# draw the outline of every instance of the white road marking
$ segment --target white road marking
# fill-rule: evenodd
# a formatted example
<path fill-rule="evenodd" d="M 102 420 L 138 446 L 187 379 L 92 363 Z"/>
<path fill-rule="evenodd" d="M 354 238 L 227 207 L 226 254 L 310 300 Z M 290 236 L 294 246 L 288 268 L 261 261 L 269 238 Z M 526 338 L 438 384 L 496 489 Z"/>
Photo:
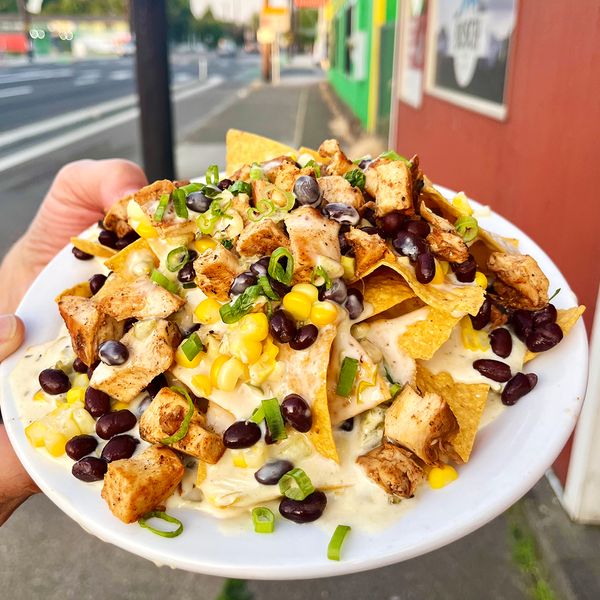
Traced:
<path fill-rule="evenodd" d="M 304 129 L 304 125 L 307 112 L 308 102 L 308 89 L 303 88 L 299 98 L 293 140 L 292 148 L 300 148 L 302 136 Z"/>
<path fill-rule="evenodd" d="M 128 122 L 138 117 L 139 111 L 138 107 L 132 107 L 122 112 L 102 119 L 94 123 L 84 125 L 72 131 L 55 138 L 41 142 L 0 159 L 0 173 L 15 167 L 20 164 L 30 161 L 87 138 L 90 138 L 101 132 Z M 203 93 L 223 82 L 224 78 L 216 77 L 203 85 L 184 89 L 174 94 L 174 103 L 189 97 Z"/>
<path fill-rule="evenodd" d="M 16 82 L 35 81 L 45 79 L 67 78 L 73 76 L 73 69 L 69 68 L 61 68 L 57 69 L 44 69 L 28 70 L 4 75 L 0 75 L 0 84 L 12 83 Z"/>
<path fill-rule="evenodd" d="M 97 84 L 100 79 L 100 75 L 96 76 L 83 76 L 74 80 L 73 85 L 77 87 L 90 85 Z"/>
<path fill-rule="evenodd" d="M 132 78 L 133 74 L 131 70 L 115 70 L 109 74 L 109 80 L 120 81 L 127 80 Z"/>
<path fill-rule="evenodd" d="M 31 94 L 33 91 L 33 86 L 18 86 L 16 87 L 0 89 L 0 98 L 6 98 Z"/>

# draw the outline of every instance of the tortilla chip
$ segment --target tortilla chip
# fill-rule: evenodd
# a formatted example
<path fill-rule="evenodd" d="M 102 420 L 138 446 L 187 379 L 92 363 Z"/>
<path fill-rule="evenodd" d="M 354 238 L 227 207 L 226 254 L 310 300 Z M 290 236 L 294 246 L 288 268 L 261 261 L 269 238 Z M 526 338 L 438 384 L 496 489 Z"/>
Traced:
<path fill-rule="evenodd" d="M 339 463 L 339 459 L 335 444 L 328 405 L 327 390 L 327 373 L 331 346 L 337 333 L 336 325 L 328 325 L 321 328 L 316 342 L 304 351 L 296 351 L 290 348 L 288 344 L 279 345 L 280 351 L 277 361 L 282 361 L 286 366 L 283 385 L 287 393 L 300 393 L 312 408 L 313 424 L 307 435 L 317 451 L 325 457 Z"/>
<path fill-rule="evenodd" d="M 562 329 L 564 336 L 566 336 L 582 315 L 586 308 L 583 304 L 579 306 L 566 309 L 557 309 L 557 323 Z M 536 357 L 540 353 L 535 353 L 528 350 L 527 351 L 524 358 L 524 364 Z"/>
<path fill-rule="evenodd" d="M 426 360 L 430 359 L 439 348 L 447 341 L 460 318 L 452 316 L 446 312 L 430 307 L 427 317 L 409 325 L 398 339 L 398 343 L 401 349 L 405 351 L 411 358 Z"/>
<path fill-rule="evenodd" d="M 133 253 L 139 253 L 141 258 L 147 256 L 153 263 L 156 268 L 159 266 L 159 261 L 147 241 L 143 238 L 139 238 L 134 242 L 130 244 L 109 259 L 104 263 L 106 267 L 115 272 L 125 279 L 136 279 L 140 274 L 131 273 L 129 260 Z"/>
<path fill-rule="evenodd" d="M 365 311 L 368 316 L 371 317 L 387 310 L 411 298 L 415 298 L 415 294 L 400 275 L 393 270 L 383 267 L 362 280 L 364 302 L 370 304 L 372 308 L 371 312 Z"/>
<path fill-rule="evenodd" d="M 55 302 L 59 302 L 63 297 L 68 296 L 77 296 L 87 298 L 91 298 L 93 294 L 90 287 L 89 281 L 85 281 L 78 284 L 70 288 L 64 290 L 55 298 Z"/>
<path fill-rule="evenodd" d="M 97 242 L 96 242 L 81 238 L 73 237 L 70 240 L 71 244 L 80 250 L 94 256 L 102 258 L 108 258 L 113 256 L 118 252 Z"/>
<path fill-rule="evenodd" d="M 484 384 L 467 384 L 454 382 L 450 374 L 444 372 L 433 374 L 420 364 L 417 367 L 417 387 L 421 393 L 428 392 L 437 393 L 447 402 L 455 416 L 460 428 L 459 432 L 452 441 L 452 446 L 457 454 L 464 462 L 468 461 L 478 429 L 482 413 L 486 403 L 490 385 Z"/>
<path fill-rule="evenodd" d="M 259 135 L 235 129 L 228 129 L 226 136 L 226 170 L 229 175 L 245 164 L 251 164 L 254 162 L 261 162 L 282 155 L 296 155 L 295 149 L 281 143 Z"/>

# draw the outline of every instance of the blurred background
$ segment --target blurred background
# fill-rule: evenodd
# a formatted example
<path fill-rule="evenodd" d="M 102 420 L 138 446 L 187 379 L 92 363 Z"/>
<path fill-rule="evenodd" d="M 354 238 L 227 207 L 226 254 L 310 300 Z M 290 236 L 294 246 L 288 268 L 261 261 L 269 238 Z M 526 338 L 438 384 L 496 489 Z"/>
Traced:
<path fill-rule="evenodd" d="M 25 230 L 58 169 L 67 162 L 83 158 L 123 157 L 142 163 L 149 178 L 188 178 L 202 174 L 210 163 L 225 164 L 225 131 L 232 126 L 272 137 L 292 146 L 317 147 L 323 139 L 336 136 L 352 159 L 394 148 L 407 157 L 418 152 L 424 172 L 435 182 L 465 192 L 519 225 L 550 254 L 587 308 L 584 320 L 591 335 L 600 277 L 598 144 L 600 140 L 600 1 L 547 0 L 543 2 L 508 0 L 59 0 L 0 0 L 0 258 Z M 282 583 L 232 581 L 162 569 L 92 538 L 42 496 L 29 500 L 0 531 L 0 583 L 14 598 L 143 598 L 166 597 L 214 599 L 329 598 L 405 600 L 414 598 L 585 599 L 600 598 L 600 530 L 592 524 L 600 522 L 600 390 L 594 369 L 578 430 L 551 471 L 525 498 L 493 522 L 460 541 L 421 558 L 373 572 L 334 579 Z M 596 322 L 592 365 L 598 367 L 600 327 Z"/>

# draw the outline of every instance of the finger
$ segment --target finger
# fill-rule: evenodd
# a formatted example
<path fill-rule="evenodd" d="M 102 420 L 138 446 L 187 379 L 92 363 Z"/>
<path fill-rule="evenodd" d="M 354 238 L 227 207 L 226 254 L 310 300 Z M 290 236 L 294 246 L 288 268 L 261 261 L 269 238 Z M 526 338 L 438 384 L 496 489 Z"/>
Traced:
<path fill-rule="evenodd" d="M 4 360 L 19 348 L 23 341 L 25 332 L 23 323 L 18 317 L 9 314 L 7 315 L 0 315 L 0 362 Z"/>

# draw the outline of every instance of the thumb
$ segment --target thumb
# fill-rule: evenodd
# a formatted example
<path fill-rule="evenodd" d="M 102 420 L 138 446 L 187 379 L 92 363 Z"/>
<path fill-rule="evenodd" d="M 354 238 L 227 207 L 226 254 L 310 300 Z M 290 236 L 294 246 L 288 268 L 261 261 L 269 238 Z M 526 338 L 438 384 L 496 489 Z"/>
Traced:
<path fill-rule="evenodd" d="M 19 348 L 23 341 L 25 332 L 23 322 L 16 315 L 7 314 L 5 315 L 0 315 L 0 362 L 4 360 Z"/>

